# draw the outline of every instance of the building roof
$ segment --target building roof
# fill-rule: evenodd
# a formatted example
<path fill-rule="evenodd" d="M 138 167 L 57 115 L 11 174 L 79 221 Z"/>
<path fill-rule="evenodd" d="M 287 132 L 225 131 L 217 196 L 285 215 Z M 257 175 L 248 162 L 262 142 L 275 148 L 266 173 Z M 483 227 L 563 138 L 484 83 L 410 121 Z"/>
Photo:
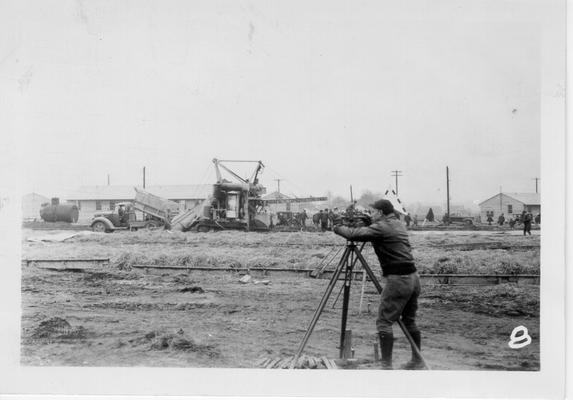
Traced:
<path fill-rule="evenodd" d="M 34 192 L 33 192 L 22 195 L 22 200 L 24 201 L 31 200 L 35 200 L 40 199 L 44 201 L 50 201 L 50 198 Z"/>
<path fill-rule="evenodd" d="M 134 186 L 128 185 L 111 185 L 107 186 L 83 186 L 64 197 L 68 200 L 129 200 L 134 199 L 135 195 Z M 160 197 L 171 200 L 192 200 L 205 199 L 212 194 L 213 189 L 213 185 L 209 184 L 200 184 L 196 185 L 153 185 L 147 186 L 144 190 L 140 185 L 136 188 L 141 189 Z"/>
<path fill-rule="evenodd" d="M 504 193 L 504 194 L 517 200 L 525 204 L 526 205 L 540 205 L 540 193 Z"/>
<path fill-rule="evenodd" d="M 512 198 L 526 205 L 540 205 L 540 193 L 502 193 L 502 194 Z M 479 205 L 483 204 L 483 203 L 496 197 L 500 194 L 499 193 L 479 203 Z"/>
<path fill-rule="evenodd" d="M 275 200 L 288 199 L 292 199 L 292 198 L 282 193 L 280 193 L 277 191 L 276 191 L 262 197 L 262 200 Z"/>

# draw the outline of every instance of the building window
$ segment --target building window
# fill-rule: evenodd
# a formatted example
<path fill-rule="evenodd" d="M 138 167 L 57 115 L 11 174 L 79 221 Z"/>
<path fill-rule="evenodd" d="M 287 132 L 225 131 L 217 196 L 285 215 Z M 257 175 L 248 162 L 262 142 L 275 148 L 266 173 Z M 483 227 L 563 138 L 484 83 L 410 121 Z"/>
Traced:
<path fill-rule="evenodd" d="M 115 201 L 110 201 L 109 204 L 109 210 L 112 211 L 115 209 Z"/>
<path fill-rule="evenodd" d="M 512 204 L 508 204 L 507 207 L 507 213 L 509 214 L 513 214 L 513 209 Z"/>
<path fill-rule="evenodd" d="M 102 207 L 101 201 L 97 200 L 96 199 L 95 207 L 96 211 L 101 211 Z"/>

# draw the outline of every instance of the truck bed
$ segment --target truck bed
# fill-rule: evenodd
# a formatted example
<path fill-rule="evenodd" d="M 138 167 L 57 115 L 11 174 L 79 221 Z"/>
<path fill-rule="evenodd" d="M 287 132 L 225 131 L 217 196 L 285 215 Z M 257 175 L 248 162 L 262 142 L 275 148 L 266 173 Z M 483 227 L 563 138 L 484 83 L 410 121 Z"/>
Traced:
<path fill-rule="evenodd" d="M 134 208 L 140 211 L 160 219 L 165 220 L 169 218 L 169 215 L 176 215 L 179 211 L 179 205 L 173 201 L 167 200 L 137 188 L 134 188 L 136 192 L 135 198 L 133 204 Z"/>

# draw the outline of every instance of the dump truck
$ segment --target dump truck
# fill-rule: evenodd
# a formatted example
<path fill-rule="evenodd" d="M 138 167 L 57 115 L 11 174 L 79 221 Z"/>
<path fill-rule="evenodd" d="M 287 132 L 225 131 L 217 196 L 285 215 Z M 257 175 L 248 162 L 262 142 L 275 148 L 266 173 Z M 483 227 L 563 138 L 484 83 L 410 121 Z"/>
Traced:
<path fill-rule="evenodd" d="M 129 202 L 117 203 L 114 209 L 107 212 L 96 213 L 90 224 L 93 231 L 100 232 L 112 232 L 116 230 L 127 230 L 134 231 L 140 229 L 147 229 L 151 230 L 163 227 L 169 227 L 172 216 L 178 213 L 179 209 L 179 205 L 173 201 L 167 200 L 135 187 L 135 197 L 133 201 Z M 137 220 L 137 211 L 143 215 L 142 219 Z"/>

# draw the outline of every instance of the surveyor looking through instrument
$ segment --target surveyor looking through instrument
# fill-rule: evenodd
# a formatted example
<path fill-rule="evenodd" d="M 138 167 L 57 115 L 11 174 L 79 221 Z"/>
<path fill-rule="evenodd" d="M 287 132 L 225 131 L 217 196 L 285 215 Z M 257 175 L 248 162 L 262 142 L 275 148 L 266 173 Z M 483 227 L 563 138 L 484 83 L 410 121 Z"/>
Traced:
<path fill-rule="evenodd" d="M 381 300 L 376 324 L 380 343 L 382 359 L 382 368 L 387 369 L 392 369 L 392 356 L 394 339 L 393 332 L 393 323 L 400 319 L 412 338 L 415 345 L 420 349 L 421 341 L 421 334 L 415 322 L 417 308 L 420 291 L 420 282 L 413 259 L 407 231 L 397 218 L 392 204 L 389 200 L 384 199 L 376 201 L 371 207 L 379 211 L 379 215 L 373 217 L 370 226 L 352 227 L 337 224 L 334 228 L 335 233 L 351 241 L 365 242 L 370 241 L 380 262 L 385 283 L 381 296 Z M 402 368 L 407 369 L 424 369 L 424 362 L 412 345 L 412 359 Z"/>

